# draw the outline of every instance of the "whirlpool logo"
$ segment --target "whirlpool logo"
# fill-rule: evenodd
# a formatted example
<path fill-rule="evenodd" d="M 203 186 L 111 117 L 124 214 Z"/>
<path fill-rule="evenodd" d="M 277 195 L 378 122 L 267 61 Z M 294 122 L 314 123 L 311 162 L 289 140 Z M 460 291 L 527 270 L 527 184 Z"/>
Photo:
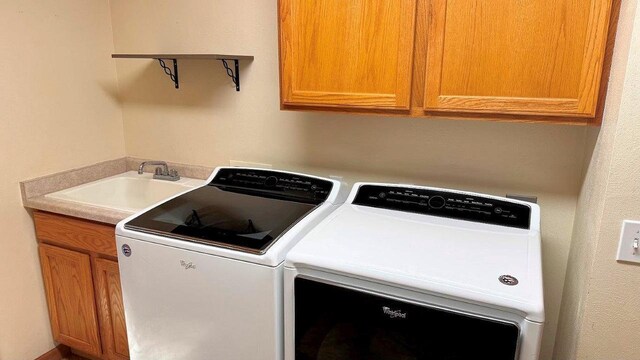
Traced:
<path fill-rule="evenodd" d="M 407 313 L 400 310 L 393 310 L 387 306 L 383 306 L 382 309 L 383 313 L 388 316 L 392 319 L 398 318 L 402 319 L 406 319 L 407 315 Z"/>
<path fill-rule="evenodd" d="M 194 269 L 194 270 L 196 269 L 196 265 L 195 265 L 191 262 L 187 262 L 183 260 L 180 260 L 180 264 L 185 270 Z"/>

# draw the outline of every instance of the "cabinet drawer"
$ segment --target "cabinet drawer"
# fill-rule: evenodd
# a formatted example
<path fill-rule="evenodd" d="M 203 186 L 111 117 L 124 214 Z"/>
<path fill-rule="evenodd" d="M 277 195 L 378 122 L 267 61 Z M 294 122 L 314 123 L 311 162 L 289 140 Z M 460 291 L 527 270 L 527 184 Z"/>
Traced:
<path fill-rule="evenodd" d="M 110 256 L 116 257 L 117 255 L 115 240 L 115 226 L 87 221 L 61 215 L 41 212 L 35 212 L 34 217 L 36 232 L 36 237 L 41 241 L 77 248 Z"/>

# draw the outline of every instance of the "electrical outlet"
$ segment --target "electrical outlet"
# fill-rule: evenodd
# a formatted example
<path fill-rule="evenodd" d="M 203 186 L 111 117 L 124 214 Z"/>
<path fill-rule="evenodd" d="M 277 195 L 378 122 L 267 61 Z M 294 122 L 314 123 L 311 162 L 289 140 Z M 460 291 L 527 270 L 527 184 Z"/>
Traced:
<path fill-rule="evenodd" d="M 640 221 L 636 221 L 624 220 L 619 243 L 618 253 L 616 259 L 619 261 L 640 263 Z"/>
<path fill-rule="evenodd" d="M 274 167 L 270 164 L 253 162 L 234 160 L 230 160 L 230 166 L 238 167 L 242 167 L 259 168 L 271 169 Z"/>

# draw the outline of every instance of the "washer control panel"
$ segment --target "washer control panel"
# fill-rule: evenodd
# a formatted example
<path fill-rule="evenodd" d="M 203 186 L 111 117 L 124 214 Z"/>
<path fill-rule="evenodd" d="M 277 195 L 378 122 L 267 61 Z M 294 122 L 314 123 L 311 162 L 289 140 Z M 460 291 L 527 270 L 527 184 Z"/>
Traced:
<path fill-rule="evenodd" d="M 354 200 L 353 204 L 429 215 L 511 227 L 525 229 L 529 229 L 530 225 L 531 208 L 527 205 L 480 196 L 432 189 L 373 185 L 363 185 L 359 189 Z"/>
<path fill-rule="evenodd" d="M 333 186 L 332 182 L 326 180 L 305 176 L 269 170 L 260 170 L 237 168 L 225 168 L 219 170 L 212 182 L 208 185 L 223 186 L 251 190 L 278 195 L 289 198 L 294 198 L 310 202 L 322 202 L 327 199 Z"/>

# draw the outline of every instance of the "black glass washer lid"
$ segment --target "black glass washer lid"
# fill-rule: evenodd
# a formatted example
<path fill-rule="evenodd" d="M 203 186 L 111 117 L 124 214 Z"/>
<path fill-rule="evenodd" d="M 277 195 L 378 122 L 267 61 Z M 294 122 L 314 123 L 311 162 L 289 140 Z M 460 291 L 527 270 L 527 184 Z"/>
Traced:
<path fill-rule="evenodd" d="M 166 202 L 144 213 L 125 224 L 125 228 L 172 238 L 258 254 L 262 254 L 290 227 L 314 209 L 318 204 L 303 202 L 251 193 L 239 189 L 216 185 L 208 185 L 193 190 Z"/>

